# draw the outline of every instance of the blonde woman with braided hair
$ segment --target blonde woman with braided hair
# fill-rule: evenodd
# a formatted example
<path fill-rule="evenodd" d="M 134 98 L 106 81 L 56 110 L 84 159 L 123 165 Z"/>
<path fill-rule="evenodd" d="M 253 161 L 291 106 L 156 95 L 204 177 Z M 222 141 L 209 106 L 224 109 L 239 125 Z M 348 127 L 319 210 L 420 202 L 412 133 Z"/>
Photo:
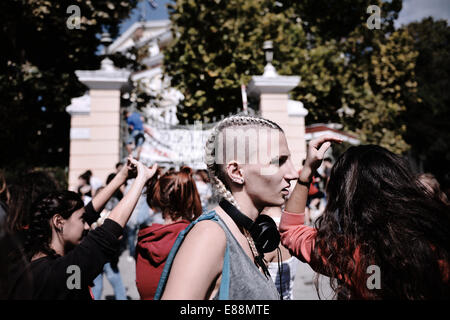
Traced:
<path fill-rule="evenodd" d="M 291 181 L 298 178 L 298 174 L 291 160 L 291 156 L 283 130 L 274 122 L 259 117 L 235 115 L 225 118 L 214 128 L 206 144 L 206 162 L 212 185 L 220 197 L 227 200 L 228 207 L 219 205 L 210 212 L 201 216 L 186 229 L 178 248 L 176 243 L 171 253 L 173 261 L 167 264 L 160 281 L 155 299 L 175 299 L 198 300 L 216 299 L 239 300 L 271 300 L 280 298 L 276 288 L 261 257 L 260 247 L 256 245 L 251 233 L 231 216 L 229 212 L 230 207 L 253 223 L 260 215 L 264 208 L 270 206 L 280 206 L 284 204 Z"/>

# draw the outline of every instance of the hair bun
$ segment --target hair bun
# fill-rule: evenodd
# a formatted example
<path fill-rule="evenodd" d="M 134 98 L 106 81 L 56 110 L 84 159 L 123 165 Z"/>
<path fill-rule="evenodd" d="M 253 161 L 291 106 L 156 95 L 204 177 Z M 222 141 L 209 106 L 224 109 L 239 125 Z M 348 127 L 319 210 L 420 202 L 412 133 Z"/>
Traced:
<path fill-rule="evenodd" d="M 184 166 L 180 168 L 180 172 L 181 172 L 191 175 L 193 174 L 193 172 L 192 168 L 191 168 L 188 166 Z"/>

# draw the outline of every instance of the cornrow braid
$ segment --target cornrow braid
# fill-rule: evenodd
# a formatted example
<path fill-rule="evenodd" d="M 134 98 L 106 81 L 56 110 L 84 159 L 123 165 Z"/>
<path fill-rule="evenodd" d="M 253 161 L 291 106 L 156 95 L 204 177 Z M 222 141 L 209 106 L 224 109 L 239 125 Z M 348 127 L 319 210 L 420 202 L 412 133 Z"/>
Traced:
<path fill-rule="evenodd" d="M 252 116 L 235 115 L 222 119 L 213 129 L 206 143 L 205 150 L 205 160 L 210 178 L 213 186 L 218 196 L 223 197 L 229 201 L 238 208 L 240 208 L 225 183 L 224 174 L 220 165 L 216 163 L 216 141 L 218 136 L 224 129 L 234 127 L 252 126 L 263 127 L 279 130 L 279 131 L 283 132 L 282 128 L 274 122 L 260 117 Z"/>
<path fill-rule="evenodd" d="M 222 180 L 215 176 L 214 176 L 212 177 L 211 178 L 212 184 L 215 189 L 217 194 L 221 197 L 225 198 L 227 200 L 237 208 L 240 209 L 238 204 L 236 200 L 234 198 L 232 194 L 226 187 Z"/>

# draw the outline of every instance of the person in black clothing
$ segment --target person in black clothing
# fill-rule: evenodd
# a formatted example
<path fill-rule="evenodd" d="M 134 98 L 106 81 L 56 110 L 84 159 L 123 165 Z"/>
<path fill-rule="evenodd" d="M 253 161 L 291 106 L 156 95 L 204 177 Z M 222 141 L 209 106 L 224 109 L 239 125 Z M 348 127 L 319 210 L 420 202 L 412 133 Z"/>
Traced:
<path fill-rule="evenodd" d="M 48 299 L 52 300 L 69 299 L 92 299 L 89 288 L 92 284 L 94 278 L 102 272 L 104 264 L 114 258 L 119 242 L 118 238 L 123 234 L 123 229 L 141 194 L 146 181 L 154 175 L 157 165 L 147 168 L 141 163 L 129 157 L 126 165 L 106 187 L 85 207 L 77 194 L 69 191 L 49 193 L 40 198 L 33 206 L 29 228 L 27 232 L 26 251 L 31 262 L 29 267 L 33 278 L 32 299 Z M 101 209 L 112 195 L 129 177 L 131 173 L 137 176 L 130 190 L 105 221 L 103 225 L 90 232 L 85 236 L 90 224 L 97 220 Z M 16 296 L 23 289 L 19 280 L 15 289 Z"/>
<path fill-rule="evenodd" d="M 12 186 L 8 185 L 2 171 L 0 169 L 0 300 L 11 299 L 31 299 L 31 293 L 28 289 L 32 287 L 32 278 L 28 266 L 28 262 L 23 251 L 22 238 L 19 232 L 23 228 L 22 221 L 27 216 L 20 213 L 31 206 L 31 202 L 25 195 L 31 198 L 36 197 L 36 193 L 45 188 L 51 188 L 51 182 L 41 186 L 42 182 L 50 182 L 40 174 L 28 173 L 18 179 Z M 11 297 L 11 289 L 20 276 L 23 289 L 18 295 Z M 28 176 L 28 184 L 23 183 Z M 23 189 L 18 187 L 22 185 Z M 13 192 L 11 195 L 10 188 Z M 24 210 L 17 210 L 19 208 Z"/>

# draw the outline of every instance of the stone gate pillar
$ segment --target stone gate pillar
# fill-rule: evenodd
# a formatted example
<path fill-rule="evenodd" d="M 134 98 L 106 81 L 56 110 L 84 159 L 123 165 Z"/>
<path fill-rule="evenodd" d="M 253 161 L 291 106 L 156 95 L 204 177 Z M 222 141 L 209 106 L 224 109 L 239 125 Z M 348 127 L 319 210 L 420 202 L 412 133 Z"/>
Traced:
<path fill-rule="evenodd" d="M 264 74 L 261 76 L 253 76 L 248 86 L 248 94 L 259 98 L 260 103 L 259 107 L 260 115 L 265 118 L 275 122 L 284 130 L 292 157 L 296 169 L 300 169 L 302 160 L 306 158 L 305 127 L 304 117 L 308 114 L 307 110 L 303 108 L 303 104 L 299 101 L 290 100 L 288 93 L 300 83 L 300 76 L 279 76 L 270 62 L 266 65 Z"/>
<path fill-rule="evenodd" d="M 72 104 L 66 109 L 71 115 L 69 175 L 69 189 L 74 190 L 77 184 L 78 176 L 89 168 L 93 173 L 93 175 L 99 178 L 105 183 L 108 174 L 114 171 L 115 165 L 120 159 L 120 89 L 128 81 L 129 71 L 116 69 L 110 59 L 106 58 L 102 61 L 100 70 L 82 70 L 76 71 L 79 81 L 83 83 L 89 88 L 89 92 L 83 96 L 72 100 Z"/>

